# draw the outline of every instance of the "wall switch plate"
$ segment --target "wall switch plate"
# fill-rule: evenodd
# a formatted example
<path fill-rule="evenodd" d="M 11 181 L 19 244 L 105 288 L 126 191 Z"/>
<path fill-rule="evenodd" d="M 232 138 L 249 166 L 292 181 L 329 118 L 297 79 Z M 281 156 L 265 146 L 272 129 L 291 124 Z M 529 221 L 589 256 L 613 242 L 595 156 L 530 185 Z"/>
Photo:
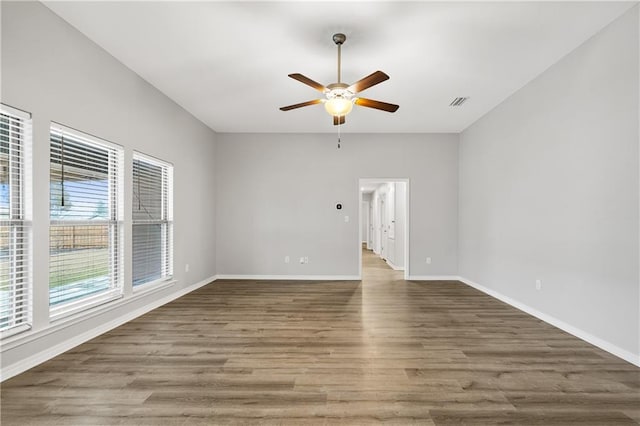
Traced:
<path fill-rule="evenodd" d="M 431 264 L 431 257 L 427 257 L 426 260 L 426 264 Z"/>
<path fill-rule="evenodd" d="M 537 290 L 541 290 L 541 280 L 537 279 L 535 282 L 536 291 Z"/>
<path fill-rule="evenodd" d="M 189 264 L 185 264 L 185 272 L 189 272 L 190 268 L 190 265 Z"/>
<path fill-rule="evenodd" d="M 349 221 L 349 216 L 344 216 L 344 220 L 347 224 Z"/>
<path fill-rule="evenodd" d="M 309 263 L 309 258 L 305 256 L 304 259 L 304 263 L 307 264 Z"/>
<path fill-rule="evenodd" d="M 284 263 L 288 264 L 289 262 L 290 264 L 290 258 L 289 256 L 285 256 L 284 259 Z"/>

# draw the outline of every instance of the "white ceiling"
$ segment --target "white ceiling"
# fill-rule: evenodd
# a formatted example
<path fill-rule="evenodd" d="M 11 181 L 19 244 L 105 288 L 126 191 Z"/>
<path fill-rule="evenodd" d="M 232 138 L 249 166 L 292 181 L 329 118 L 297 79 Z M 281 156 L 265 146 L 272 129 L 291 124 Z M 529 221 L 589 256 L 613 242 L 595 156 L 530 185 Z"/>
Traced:
<path fill-rule="evenodd" d="M 342 132 L 460 132 L 635 4 L 627 2 L 340 2 L 45 2 L 48 7 L 214 130 L 220 132 L 334 132 L 335 128 L 321 104 L 281 113 L 279 107 L 317 98 L 320 93 L 286 76 L 297 71 L 323 84 L 336 82 L 336 48 L 331 39 L 333 32 L 344 32 L 348 37 L 343 49 L 343 81 L 351 83 L 376 70 L 385 71 L 392 78 L 362 93 L 364 97 L 399 104 L 401 108 L 394 114 L 355 106 Z M 456 96 L 469 96 L 470 100 L 458 109 L 447 106 Z"/>

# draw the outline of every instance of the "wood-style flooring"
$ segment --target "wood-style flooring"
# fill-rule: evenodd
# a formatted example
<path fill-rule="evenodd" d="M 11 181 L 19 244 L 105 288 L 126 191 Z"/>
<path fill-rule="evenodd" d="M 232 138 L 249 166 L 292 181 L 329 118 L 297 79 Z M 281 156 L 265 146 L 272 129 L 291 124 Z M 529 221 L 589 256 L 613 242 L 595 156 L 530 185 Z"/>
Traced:
<path fill-rule="evenodd" d="M 409 282 L 370 252 L 364 251 L 364 279 L 360 282 L 216 281 L 1 384 L 1 425 L 199 425 L 232 424 L 373 424 L 378 423 L 436 425 L 478 424 L 595 425 L 637 424 L 640 419 L 640 369 L 459 282 Z"/>

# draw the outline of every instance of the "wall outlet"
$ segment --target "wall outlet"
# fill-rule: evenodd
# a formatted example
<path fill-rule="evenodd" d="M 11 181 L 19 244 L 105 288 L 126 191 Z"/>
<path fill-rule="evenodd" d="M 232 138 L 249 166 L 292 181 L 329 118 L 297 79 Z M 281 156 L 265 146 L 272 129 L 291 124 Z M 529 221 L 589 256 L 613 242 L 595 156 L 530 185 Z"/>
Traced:
<path fill-rule="evenodd" d="M 189 264 L 185 264 L 185 272 L 189 272 L 190 268 L 190 265 Z"/>
<path fill-rule="evenodd" d="M 288 255 L 284 257 L 284 263 L 288 264 L 289 262 L 290 264 L 290 258 Z"/>
<path fill-rule="evenodd" d="M 541 280 L 537 279 L 535 282 L 535 286 L 536 290 L 541 290 L 541 286 L 542 286 Z"/>
<path fill-rule="evenodd" d="M 431 257 L 427 257 L 426 260 L 426 264 L 431 264 L 432 260 Z"/>

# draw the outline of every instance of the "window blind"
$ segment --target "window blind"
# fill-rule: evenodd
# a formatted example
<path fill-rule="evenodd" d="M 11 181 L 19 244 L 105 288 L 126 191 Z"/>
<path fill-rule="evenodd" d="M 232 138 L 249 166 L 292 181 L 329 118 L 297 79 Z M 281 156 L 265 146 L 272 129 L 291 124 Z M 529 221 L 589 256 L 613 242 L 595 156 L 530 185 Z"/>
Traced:
<path fill-rule="evenodd" d="M 31 319 L 29 253 L 30 223 L 26 220 L 25 209 L 26 201 L 24 179 L 25 181 L 25 151 L 27 142 L 31 136 L 31 122 L 29 114 L 1 105 L 0 110 L 0 331 L 3 338 L 29 328 Z"/>
<path fill-rule="evenodd" d="M 170 278 L 173 274 L 172 267 L 172 239 L 173 235 L 172 206 L 173 167 L 171 165 L 135 152 L 133 158 L 133 287 L 144 284 Z"/>
<path fill-rule="evenodd" d="M 122 289 L 121 257 L 122 239 L 122 171 L 123 151 L 121 147 L 69 128 L 56 124 L 51 127 L 50 142 L 50 268 L 49 297 L 52 316 L 78 311 L 121 295 Z"/>

